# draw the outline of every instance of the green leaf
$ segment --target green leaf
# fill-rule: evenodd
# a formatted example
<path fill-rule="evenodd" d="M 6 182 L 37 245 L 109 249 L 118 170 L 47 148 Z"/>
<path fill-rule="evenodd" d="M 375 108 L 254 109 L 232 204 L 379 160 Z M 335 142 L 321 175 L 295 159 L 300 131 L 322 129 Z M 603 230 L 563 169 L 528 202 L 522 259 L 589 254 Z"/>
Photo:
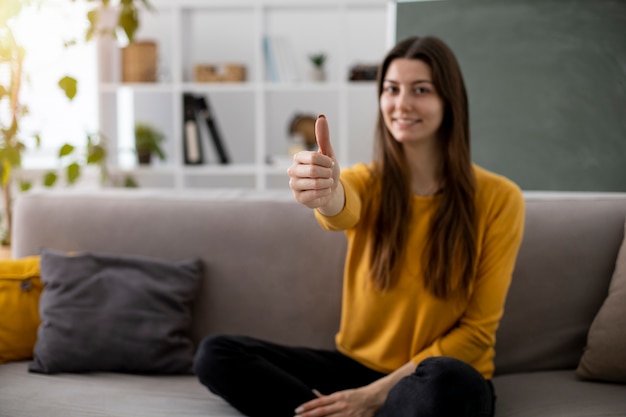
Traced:
<path fill-rule="evenodd" d="M 36 148 L 40 148 L 41 146 L 42 139 L 40 134 L 36 133 L 34 137 L 36 142 Z"/>
<path fill-rule="evenodd" d="M 99 145 L 91 145 L 88 152 L 87 159 L 87 163 L 90 164 L 96 164 L 101 162 L 105 159 L 106 155 L 106 152 L 103 146 Z"/>
<path fill-rule="evenodd" d="M 87 14 L 87 18 L 91 26 L 94 27 L 97 25 L 99 17 L 99 14 L 98 9 L 91 9 Z"/>
<path fill-rule="evenodd" d="M 62 145 L 62 146 L 59 151 L 59 158 L 69 155 L 74 151 L 75 147 L 72 145 L 65 143 L 67 144 Z"/>
<path fill-rule="evenodd" d="M 69 100 L 72 100 L 75 96 L 77 92 L 77 79 L 67 76 L 65 76 L 60 80 L 58 84 L 60 88 L 64 91 Z"/>
<path fill-rule="evenodd" d="M 95 28 L 93 26 L 89 26 L 85 35 L 85 41 L 88 42 L 93 38 L 95 32 Z"/>
<path fill-rule="evenodd" d="M 32 187 L 32 182 L 23 180 L 20 180 L 19 187 L 20 185 L 20 191 L 25 192 L 31 189 Z"/>
<path fill-rule="evenodd" d="M 129 176 L 125 176 L 123 186 L 126 188 L 137 188 L 140 186 L 132 176 L 128 175 Z"/>
<path fill-rule="evenodd" d="M 43 182 L 45 187 L 53 187 L 56 182 L 58 178 L 57 174 L 54 172 L 49 172 L 44 175 L 44 177 Z"/>
<path fill-rule="evenodd" d="M 21 150 L 23 149 L 23 145 L 21 142 L 7 144 L 2 153 L 2 159 L 13 167 L 20 166 L 21 164 Z"/>
<path fill-rule="evenodd" d="M 132 42 L 135 33 L 139 26 L 139 23 L 136 8 L 131 4 L 124 4 L 120 12 L 118 19 L 118 26 L 122 28 L 127 37 L 130 43 Z"/>
<path fill-rule="evenodd" d="M 79 164 L 75 162 L 66 167 L 67 181 L 70 185 L 75 183 L 80 176 L 80 171 L 81 169 Z"/>
<path fill-rule="evenodd" d="M 97 9 L 94 9 L 87 12 L 87 18 L 89 22 L 89 24 L 88 29 L 86 33 L 85 38 L 86 41 L 90 41 L 93 37 L 95 33 L 98 21 L 99 16 L 98 11 Z"/>

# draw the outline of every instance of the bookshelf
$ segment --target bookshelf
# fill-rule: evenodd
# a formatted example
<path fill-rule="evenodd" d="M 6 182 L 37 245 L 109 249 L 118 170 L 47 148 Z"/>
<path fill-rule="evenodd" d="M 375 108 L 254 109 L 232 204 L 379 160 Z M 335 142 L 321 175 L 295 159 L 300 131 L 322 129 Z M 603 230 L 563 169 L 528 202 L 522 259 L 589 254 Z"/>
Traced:
<path fill-rule="evenodd" d="M 350 68 L 357 64 L 376 64 L 381 60 L 390 43 L 388 17 L 391 0 L 180 0 L 176 1 L 152 0 L 157 12 L 143 12 L 136 40 L 155 40 L 158 47 L 158 80 L 150 83 L 126 83 L 121 81 L 121 50 L 112 40 L 100 39 L 98 47 L 99 111 L 100 129 L 109 140 L 112 172 L 131 172 L 142 188 L 192 189 L 199 188 L 242 188 L 262 190 L 288 189 L 288 180 L 285 171 L 289 164 L 289 123 L 296 114 L 326 114 L 330 122 L 333 144 L 342 167 L 371 159 L 374 126 L 377 109 L 375 81 L 348 82 Z M 183 97 L 185 93 L 205 96 L 210 102 L 215 120 L 231 160 L 230 164 L 220 164 L 210 142 L 203 142 L 205 164 L 185 165 L 183 151 Z M 163 162 L 157 161 L 148 166 L 137 166 L 132 148 L 132 131 L 134 122 L 147 122 L 159 128 L 167 137 L 164 149 L 168 158 Z M 298 79 L 294 81 L 273 81 L 268 73 L 263 40 L 267 36 L 287 39 Z M 246 67 L 245 82 L 195 82 L 193 72 L 194 65 L 236 63 Z M 308 56 L 323 51 L 327 56 L 325 81 L 310 81 Z"/>

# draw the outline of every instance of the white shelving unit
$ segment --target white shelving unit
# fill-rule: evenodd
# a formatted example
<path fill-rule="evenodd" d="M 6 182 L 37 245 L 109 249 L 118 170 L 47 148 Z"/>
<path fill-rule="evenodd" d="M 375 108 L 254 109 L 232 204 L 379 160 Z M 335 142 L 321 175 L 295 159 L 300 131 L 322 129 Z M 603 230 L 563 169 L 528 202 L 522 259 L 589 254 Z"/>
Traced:
<path fill-rule="evenodd" d="M 142 187 L 185 189 L 202 188 L 248 188 L 262 190 L 287 188 L 286 164 L 270 164 L 267 157 L 288 156 L 289 137 L 288 132 L 289 123 L 296 113 L 328 115 L 332 142 L 342 167 L 370 160 L 377 106 L 375 81 L 349 82 L 349 68 L 355 64 L 377 64 L 389 46 L 388 14 L 393 2 L 389 0 L 341 0 L 337 1 L 285 0 L 180 0 L 174 1 L 152 0 L 157 13 L 145 12 L 140 17 L 141 25 L 135 40 L 155 40 L 158 46 L 160 77 L 156 83 L 121 83 L 121 51 L 112 40 L 101 40 L 99 46 L 99 97 L 100 129 L 110 141 L 112 167 L 116 170 L 131 171 Z M 197 167 L 183 164 L 183 124 L 182 97 L 185 92 L 207 95 L 232 163 L 221 166 L 212 156 L 212 144 L 203 142 L 206 163 Z M 167 137 L 165 148 L 168 160 L 145 167 L 137 167 L 132 149 L 132 125 L 138 121 L 151 123 L 161 129 Z M 290 42 L 297 68 L 298 82 L 272 82 L 267 75 L 263 44 L 264 35 L 281 36 Z M 223 64 L 228 62 L 244 64 L 247 72 L 246 82 L 237 83 L 198 83 L 193 81 L 192 68 L 195 63 Z M 327 80 L 322 82 L 308 81 L 308 55 L 318 52 L 327 53 Z"/>

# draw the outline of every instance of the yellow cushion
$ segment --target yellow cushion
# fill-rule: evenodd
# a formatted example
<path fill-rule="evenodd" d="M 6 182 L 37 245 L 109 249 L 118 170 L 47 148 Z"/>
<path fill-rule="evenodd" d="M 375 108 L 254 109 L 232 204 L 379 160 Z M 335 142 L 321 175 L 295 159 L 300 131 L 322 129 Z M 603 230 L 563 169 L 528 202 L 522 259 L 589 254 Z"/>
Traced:
<path fill-rule="evenodd" d="M 11 361 L 31 359 L 33 355 L 33 350 L 37 336 L 37 329 L 40 323 L 39 310 L 38 311 L 39 298 L 43 288 L 40 278 L 39 265 L 39 256 L 35 256 L 14 260 L 0 260 L 0 363 Z"/>

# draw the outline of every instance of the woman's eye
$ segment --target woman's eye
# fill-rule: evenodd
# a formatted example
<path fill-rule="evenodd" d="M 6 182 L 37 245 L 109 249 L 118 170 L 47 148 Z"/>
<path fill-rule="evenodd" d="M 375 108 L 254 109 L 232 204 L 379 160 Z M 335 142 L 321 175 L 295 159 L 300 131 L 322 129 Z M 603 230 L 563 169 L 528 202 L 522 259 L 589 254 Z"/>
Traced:
<path fill-rule="evenodd" d="M 394 93 L 398 91 L 397 87 L 392 86 L 388 86 L 384 88 L 384 91 L 388 93 Z"/>
<path fill-rule="evenodd" d="M 419 94 L 424 94 L 429 92 L 428 88 L 424 87 L 419 87 L 414 91 Z"/>

